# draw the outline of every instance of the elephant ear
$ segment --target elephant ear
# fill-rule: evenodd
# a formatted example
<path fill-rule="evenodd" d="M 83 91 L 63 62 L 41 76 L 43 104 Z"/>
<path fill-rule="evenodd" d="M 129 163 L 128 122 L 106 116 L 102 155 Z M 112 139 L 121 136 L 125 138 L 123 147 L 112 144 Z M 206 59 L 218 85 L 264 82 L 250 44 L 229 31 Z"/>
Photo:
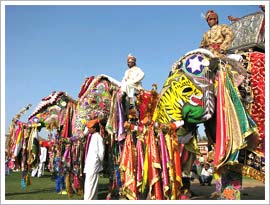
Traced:
<path fill-rule="evenodd" d="M 210 61 L 209 69 L 210 73 L 210 76 L 208 76 L 212 79 L 214 79 L 216 75 L 218 69 L 218 65 L 220 60 L 219 58 L 211 58 Z"/>
<path fill-rule="evenodd" d="M 209 68 L 211 72 L 216 73 L 218 68 L 219 60 L 221 59 L 214 57 L 216 58 L 212 58 L 211 57 L 210 62 Z"/>

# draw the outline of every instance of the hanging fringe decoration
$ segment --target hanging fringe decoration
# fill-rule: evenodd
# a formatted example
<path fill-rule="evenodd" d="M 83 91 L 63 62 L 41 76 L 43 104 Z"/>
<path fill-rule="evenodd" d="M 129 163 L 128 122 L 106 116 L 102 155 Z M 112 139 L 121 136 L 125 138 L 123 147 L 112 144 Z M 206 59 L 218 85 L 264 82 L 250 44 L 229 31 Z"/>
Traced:
<path fill-rule="evenodd" d="M 150 145 L 149 148 L 148 152 L 149 162 L 149 171 L 148 175 L 149 175 L 148 179 L 149 189 L 150 198 L 153 199 L 157 200 L 161 200 L 163 199 L 163 195 L 161 191 L 160 177 L 159 173 L 161 169 L 161 166 L 159 154 L 157 147 L 156 140 L 155 142 L 154 129 L 152 125 L 149 129 L 149 133 L 148 144 Z"/>
<path fill-rule="evenodd" d="M 132 139 L 131 133 L 129 133 L 126 138 L 123 150 L 123 153 L 121 158 L 120 163 L 119 169 L 123 172 L 123 184 L 121 192 L 124 195 L 129 199 L 132 200 L 136 200 L 137 198 L 137 193 L 136 178 L 135 159 L 136 161 L 135 154 L 137 154 L 133 151 L 136 149 L 134 143 Z"/>
<path fill-rule="evenodd" d="M 69 198 L 73 197 L 72 196 L 72 190 L 70 180 L 70 173 L 66 173 L 65 179 L 66 191 L 68 195 Z"/>
<path fill-rule="evenodd" d="M 72 105 L 71 107 L 70 103 L 68 103 L 65 117 L 65 121 L 63 130 L 61 134 L 62 137 L 69 138 L 71 134 L 71 129 L 70 131 L 71 126 L 72 112 L 73 114 L 72 109 Z"/>
<path fill-rule="evenodd" d="M 169 163 L 169 160 L 168 151 L 166 147 L 164 135 L 162 131 L 161 130 L 159 135 L 161 152 L 162 168 L 162 183 L 163 187 L 164 199 L 169 199 L 169 194 L 168 192 L 170 187 L 169 186 L 169 177 L 167 168 Z"/>
<path fill-rule="evenodd" d="M 218 83 L 217 102 L 217 118 L 216 131 L 217 129 L 216 138 L 216 146 L 215 151 L 216 149 L 216 154 L 214 158 L 214 166 L 217 167 L 222 161 L 224 157 L 225 153 L 225 147 L 227 137 L 226 126 L 225 121 L 226 123 L 225 114 L 225 110 L 224 106 L 225 102 L 224 97 L 224 89 L 225 75 L 223 71 L 221 69 L 218 74 Z"/>

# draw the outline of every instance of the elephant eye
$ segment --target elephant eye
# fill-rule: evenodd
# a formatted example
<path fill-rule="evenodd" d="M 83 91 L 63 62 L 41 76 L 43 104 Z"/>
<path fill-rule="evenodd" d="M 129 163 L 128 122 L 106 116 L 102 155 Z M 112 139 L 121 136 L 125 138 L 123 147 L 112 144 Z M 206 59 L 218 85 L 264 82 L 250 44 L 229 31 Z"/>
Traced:
<path fill-rule="evenodd" d="M 192 88 L 190 87 L 186 88 L 183 90 L 183 93 L 186 93 L 192 91 Z"/>

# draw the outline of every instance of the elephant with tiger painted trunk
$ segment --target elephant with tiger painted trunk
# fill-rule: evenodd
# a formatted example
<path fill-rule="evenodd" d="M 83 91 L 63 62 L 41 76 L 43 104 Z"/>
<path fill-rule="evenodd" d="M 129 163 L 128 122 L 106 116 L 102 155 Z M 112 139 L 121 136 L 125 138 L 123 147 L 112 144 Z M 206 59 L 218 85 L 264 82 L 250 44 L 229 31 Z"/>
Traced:
<path fill-rule="evenodd" d="M 259 52 L 241 53 L 246 60 L 246 68 L 239 63 L 227 58 L 215 58 L 209 51 L 202 49 L 198 49 L 188 53 L 177 61 L 173 66 L 168 78 L 163 86 L 159 100 L 153 116 L 153 121 L 160 123 L 173 123 L 178 127 L 173 127 L 178 137 L 179 146 L 183 146 L 181 162 L 182 167 L 182 171 L 190 172 L 194 160 L 199 153 L 197 142 L 197 128 L 199 123 L 204 123 L 205 131 L 208 138 L 209 148 L 214 147 L 213 164 L 215 174 L 214 175 L 217 182 L 217 191 L 223 199 L 229 198 L 225 193 L 229 190 L 233 192 L 232 198 L 237 199 L 240 197 L 240 185 L 242 181 L 242 174 L 259 180 L 264 181 L 264 104 L 264 54 Z M 257 162 L 257 167 L 249 160 L 244 160 L 244 156 L 249 154 L 259 158 L 259 165 Z M 245 101 L 247 96 L 252 98 L 252 101 Z M 247 82 L 245 86 L 241 85 L 242 82 Z M 260 84 L 258 81 L 258 76 L 260 76 Z M 257 99 L 254 93 L 258 93 Z M 262 116 L 259 120 L 258 115 Z"/>

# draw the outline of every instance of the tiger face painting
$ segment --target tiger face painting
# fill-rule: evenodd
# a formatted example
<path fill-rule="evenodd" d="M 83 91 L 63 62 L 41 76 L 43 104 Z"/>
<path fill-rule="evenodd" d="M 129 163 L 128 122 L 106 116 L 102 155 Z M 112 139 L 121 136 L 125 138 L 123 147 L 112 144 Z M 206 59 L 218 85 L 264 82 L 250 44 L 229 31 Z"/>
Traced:
<path fill-rule="evenodd" d="M 171 77 L 167 79 L 165 85 L 169 85 L 163 93 L 159 100 L 158 104 L 155 110 L 153 117 L 153 121 L 157 121 L 163 123 L 167 123 L 171 121 L 178 121 L 183 120 L 183 113 L 182 111 L 184 106 L 188 104 L 194 107 L 201 107 L 203 104 L 202 98 L 203 94 L 201 90 L 195 87 L 194 83 L 182 72 L 176 71 Z"/>
<path fill-rule="evenodd" d="M 207 120 L 211 117 L 214 112 L 214 108 L 215 104 L 214 99 L 213 85 L 213 81 L 209 80 L 209 57 L 201 54 L 193 54 L 195 53 L 185 56 L 178 61 L 175 65 L 177 65 L 176 69 L 173 68 L 170 75 L 166 81 L 161 92 L 159 100 L 152 119 L 154 122 L 167 123 L 177 121 L 185 121 L 191 123 L 199 123 L 203 122 Z"/>

